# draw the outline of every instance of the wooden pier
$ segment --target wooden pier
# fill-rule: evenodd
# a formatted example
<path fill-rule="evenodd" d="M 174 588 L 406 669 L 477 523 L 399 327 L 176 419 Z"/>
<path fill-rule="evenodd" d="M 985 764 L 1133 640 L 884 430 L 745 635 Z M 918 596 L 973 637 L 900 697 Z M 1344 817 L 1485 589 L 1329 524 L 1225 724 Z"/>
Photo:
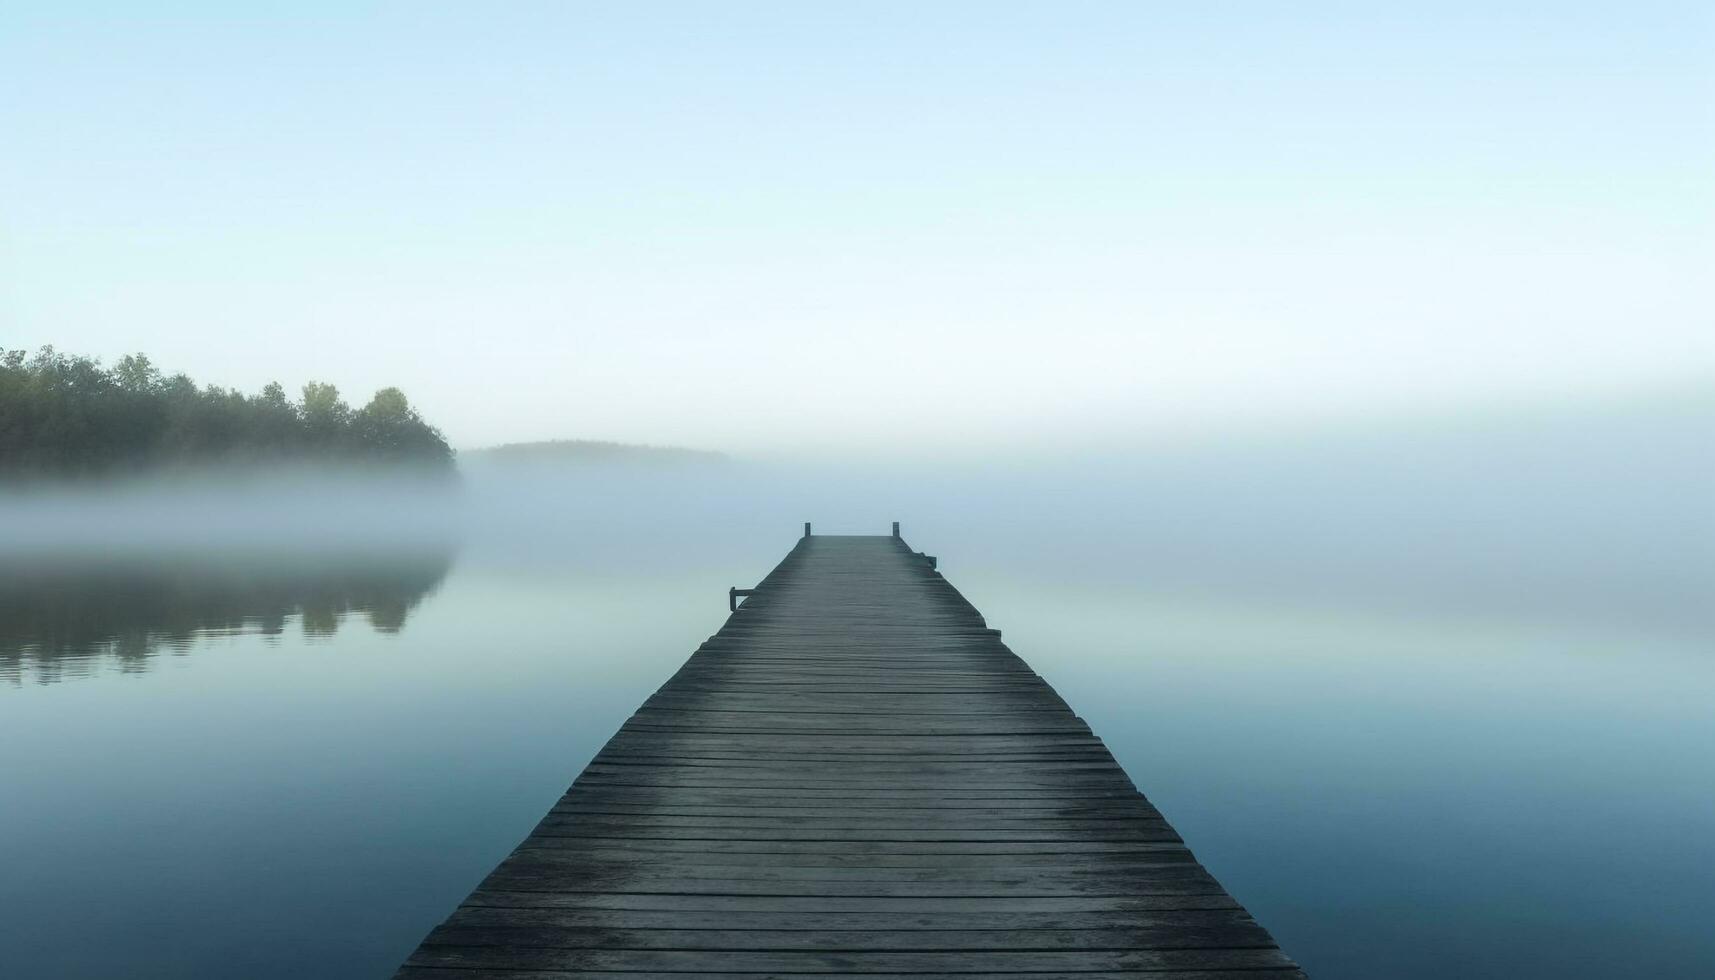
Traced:
<path fill-rule="evenodd" d="M 1083 722 L 923 557 L 894 536 L 809 536 L 753 590 L 733 590 L 729 620 L 618 731 L 528 838 L 411 955 L 396 976 L 413 980 L 540 980 L 560 976 L 784 977 L 864 974 L 876 979 L 954 975 L 1209 980 L 1303 977 L 1294 963 L 1200 864 Z"/>

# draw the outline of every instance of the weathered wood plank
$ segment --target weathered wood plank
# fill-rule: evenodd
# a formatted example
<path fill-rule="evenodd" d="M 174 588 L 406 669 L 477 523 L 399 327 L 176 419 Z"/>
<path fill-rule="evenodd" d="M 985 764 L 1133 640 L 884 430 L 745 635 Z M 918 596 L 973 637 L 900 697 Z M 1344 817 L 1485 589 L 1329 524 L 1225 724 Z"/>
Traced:
<path fill-rule="evenodd" d="M 791 930 L 651 928 L 449 923 L 433 931 L 423 944 L 431 946 L 513 946 L 568 949 L 698 950 L 760 952 L 889 950 L 895 952 L 976 952 L 1080 950 L 1268 948 L 1273 945 L 1267 933 L 1253 923 L 1192 924 L 1088 930 L 853 930 L 849 929 Z"/>
<path fill-rule="evenodd" d="M 644 838 L 560 837 L 534 834 L 519 846 L 550 846 L 568 848 L 622 848 L 635 851 L 673 851 L 694 854 L 836 854 L 854 856 L 917 855 L 1120 854 L 1147 853 L 1166 847 L 1183 847 L 1182 841 L 1109 840 L 985 841 L 901 841 L 879 840 L 852 841 L 792 840 L 702 840 L 677 837 Z"/>
<path fill-rule="evenodd" d="M 1182 927 L 1202 928 L 1229 925 L 1256 925 L 1249 914 L 1235 908 L 1142 911 L 1048 912 L 853 912 L 835 913 L 792 911 L 660 911 L 635 909 L 504 907 L 466 905 L 455 911 L 445 924 L 449 926 L 539 926 L 562 928 L 705 929 L 776 931 L 791 930 L 824 931 L 963 931 L 1104 930 Z"/>
<path fill-rule="evenodd" d="M 573 908 L 790 913 L 895 913 L 942 917 L 955 914 L 986 913 L 1020 913 L 1034 915 L 1069 913 L 1126 913 L 1180 910 L 1237 909 L 1239 905 L 1227 894 L 1178 895 L 1130 894 L 1119 896 L 992 896 L 964 897 L 926 896 L 913 893 L 888 896 L 804 896 L 521 891 L 482 888 L 467 898 L 464 906 L 532 908 Z"/>
<path fill-rule="evenodd" d="M 993 853 L 892 853 L 873 851 L 850 853 L 826 848 L 785 853 L 704 851 L 687 851 L 673 858 L 675 868 L 743 867 L 816 868 L 820 867 L 981 869 L 1042 867 L 1062 869 L 1106 868 L 1169 863 L 1195 863 L 1195 859 L 1182 843 L 1150 843 L 1137 845 L 1130 850 L 1111 852 L 1070 852 L 1061 850 L 1044 853 L 1011 852 L 1000 862 Z M 534 850 L 567 851 L 595 860 L 659 862 L 658 852 L 626 846 L 618 841 L 592 843 L 583 839 L 533 838 L 520 845 L 519 852 Z"/>
<path fill-rule="evenodd" d="M 806 537 L 667 683 L 639 707 L 520 846 L 418 947 L 397 976 L 465 980 L 804 977 L 862 973 L 871 980 L 1002 975 L 1018 980 L 1133 978 L 1218 980 L 1303 977 L 1270 937 L 1211 877 L 1080 718 L 1012 651 L 952 586 L 896 538 Z"/>
<path fill-rule="evenodd" d="M 730 805 L 704 804 L 625 803 L 574 798 L 555 805 L 551 812 L 567 816 L 589 816 L 596 819 L 615 816 L 633 818 L 654 815 L 664 818 L 727 817 L 738 819 L 795 819 L 826 820 L 834 818 L 923 822 L 969 822 L 973 826 L 992 826 L 988 821 L 1160 819 L 1159 813 L 1147 804 L 1121 799 L 1107 806 L 1073 806 L 951 807 L 915 806 L 875 807 L 855 804 L 851 806 L 786 806 L 757 802 Z"/>
<path fill-rule="evenodd" d="M 607 949 L 567 949 L 518 946 L 423 946 L 407 961 L 409 965 L 551 970 L 794 972 L 803 973 L 940 972 L 995 973 L 1022 971 L 1209 969 L 1239 970 L 1290 967 L 1290 961 L 1276 948 L 1160 949 L 989 952 L 964 950 L 923 952 L 873 951 L 710 951 Z"/>
<path fill-rule="evenodd" d="M 575 977 L 581 980 L 807 980 L 828 977 L 828 973 L 752 972 L 641 972 L 473 969 L 462 967 L 434 967 L 406 966 L 396 975 L 403 980 L 552 980 Z M 1112 972 L 1007 972 L 990 976 L 1003 976 L 1010 980 L 1304 980 L 1305 974 L 1295 967 L 1236 970 L 1161 970 Z M 970 980 L 981 973 L 864 973 L 865 980 Z"/>

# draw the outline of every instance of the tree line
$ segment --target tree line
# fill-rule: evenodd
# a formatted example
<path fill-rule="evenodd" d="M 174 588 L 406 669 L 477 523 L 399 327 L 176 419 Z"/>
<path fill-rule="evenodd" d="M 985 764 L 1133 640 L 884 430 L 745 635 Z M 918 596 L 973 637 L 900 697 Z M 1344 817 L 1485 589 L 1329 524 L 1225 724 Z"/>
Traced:
<path fill-rule="evenodd" d="M 364 407 L 352 409 L 332 384 L 310 382 L 294 402 L 277 382 L 252 395 L 214 385 L 200 386 L 185 374 L 164 375 L 144 354 L 127 355 L 109 368 L 89 357 L 71 356 L 45 346 L 33 355 L 19 349 L 0 352 L 0 474 L 78 476 L 182 465 L 300 461 L 355 461 L 451 468 L 453 453 L 439 431 L 421 418 L 398 388 L 382 388 Z"/>

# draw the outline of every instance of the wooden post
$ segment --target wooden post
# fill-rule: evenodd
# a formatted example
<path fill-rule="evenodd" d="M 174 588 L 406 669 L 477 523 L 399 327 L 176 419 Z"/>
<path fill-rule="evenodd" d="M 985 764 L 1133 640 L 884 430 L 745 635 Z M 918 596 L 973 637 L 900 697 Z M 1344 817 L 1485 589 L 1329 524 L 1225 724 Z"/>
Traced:
<path fill-rule="evenodd" d="M 803 526 L 803 537 L 807 538 L 811 536 L 811 522 L 805 522 Z"/>
<path fill-rule="evenodd" d="M 892 537 L 896 538 L 900 538 L 900 524 L 897 520 L 892 523 Z"/>

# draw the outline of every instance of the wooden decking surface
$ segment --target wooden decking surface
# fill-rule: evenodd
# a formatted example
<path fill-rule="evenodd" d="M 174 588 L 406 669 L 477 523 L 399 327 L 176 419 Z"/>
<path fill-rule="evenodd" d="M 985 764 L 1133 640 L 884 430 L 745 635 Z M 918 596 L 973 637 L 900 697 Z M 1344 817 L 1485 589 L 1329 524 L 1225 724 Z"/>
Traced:
<path fill-rule="evenodd" d="M 396 976 L 413 980 L 542 980 L 549 977 L 868 975 L 881 978 L 994 974 L 1020 978 L 1145 976 L 1155 980 L 1302 977 L 1293 963 L 1196 860 L 1088 728 L 951 586 L 895 537 L 805 537 L 718 632 L 619 730 L 530 836 L 413 953 Z"/>

